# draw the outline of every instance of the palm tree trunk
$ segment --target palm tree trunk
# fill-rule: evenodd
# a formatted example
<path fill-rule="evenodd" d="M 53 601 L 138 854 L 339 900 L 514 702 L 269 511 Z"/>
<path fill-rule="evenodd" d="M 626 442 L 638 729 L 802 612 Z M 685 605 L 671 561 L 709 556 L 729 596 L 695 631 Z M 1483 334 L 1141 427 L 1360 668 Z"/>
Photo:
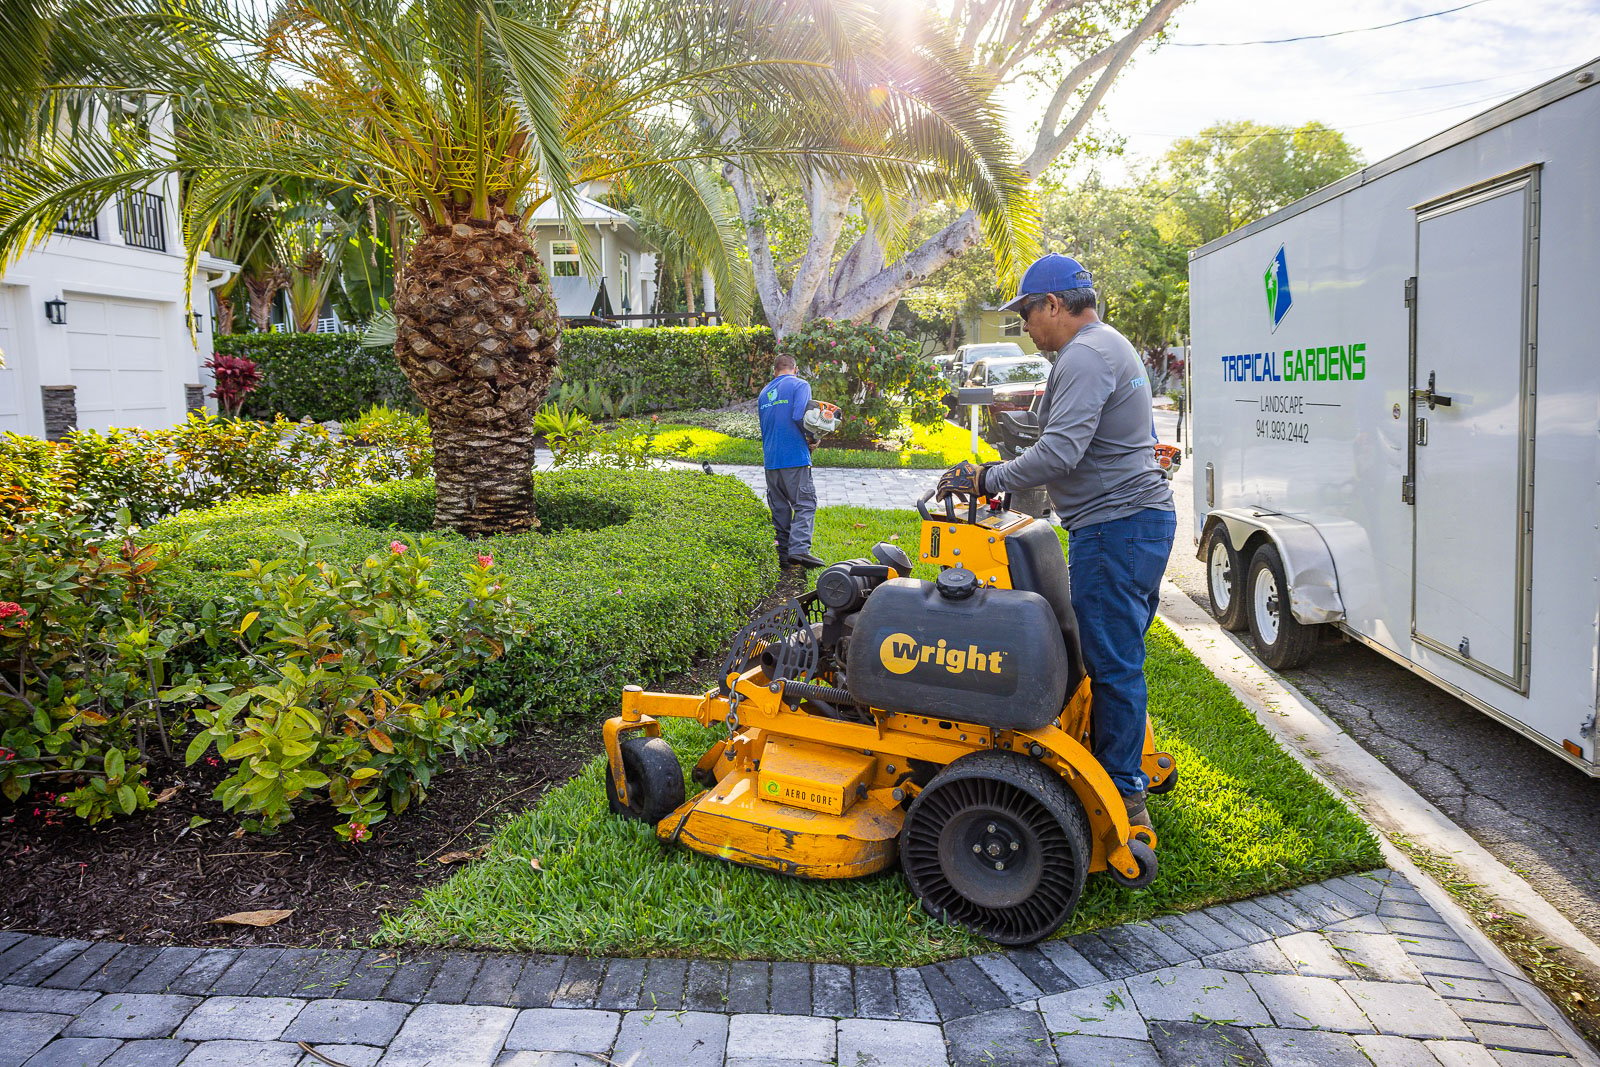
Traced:
<path fill-rule="evenodd" d="M 232 334 L 233 330 L 235 313 L 231 290 L 227 296 L 219 296 L 216 305 L 216 321 L 214 331 L 215 335 L 224 336 Z"/>
<path fill-rule="evenodd" d="M 436 484 L 435 525 L 450 528 L 471 537 L 526 530 L 536 525 L 531 475 L 535 460 L 535 447 L 531 421 L 508 425 L 430 416 Z"/>
<path fill-rule="evenodd" d="M 418 237 L 410 249 L 393 296 L 397 328 L 396 357 L 431 419 L 437 484 L 434 525 L 472 536 L 524 531 L 536 524 L 532 490 L 533 449 L 532 414 L 547 392 L 559 349 L 559 321 L 544 269 L 519 220 L 492 206 L 490 220 L 462 217 L 448 225 L 436 225 Z"/>

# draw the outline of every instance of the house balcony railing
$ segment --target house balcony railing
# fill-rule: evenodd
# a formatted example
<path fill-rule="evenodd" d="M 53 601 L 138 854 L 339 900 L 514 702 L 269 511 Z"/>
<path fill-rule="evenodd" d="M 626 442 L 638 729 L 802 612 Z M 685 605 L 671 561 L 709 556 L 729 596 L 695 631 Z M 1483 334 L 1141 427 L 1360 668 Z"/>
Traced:
<path fill-rule="evenodd" d="M 124 242 L 128 246 L 166 252 L 164 197 L 159 195 L 141 192 L 134 192 L 125 195 L 118 203 L 118 223 Z"/>
<path fill-rule="evenodd" d="M 55 232 L 59 234 L 99 240 L 98 216 L 95 212 L 79 206 L 72 206 L 65 211 L 55 227 Z"/>

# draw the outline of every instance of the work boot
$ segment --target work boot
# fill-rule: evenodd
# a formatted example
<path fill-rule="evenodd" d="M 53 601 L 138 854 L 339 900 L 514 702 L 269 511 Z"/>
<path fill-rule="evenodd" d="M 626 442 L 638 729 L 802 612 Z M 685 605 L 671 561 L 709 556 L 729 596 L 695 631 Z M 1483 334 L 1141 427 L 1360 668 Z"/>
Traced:
<path fill-rule="evenodd" d="M 1120 793 L 1126 808 L 1128 821 L 1133 825 L 1153 828 L 1147 810 L 1147 792 L 1142 791 L 1135 793 Z"/>
<path fill-rule="evenodd" d="M 787 561 L 790 565 L 797 566 L 807 569 L 819 568 L 825 566 L 825 561 L 808 552 L 801 553 L 791 553 L 788 557 Z"/>

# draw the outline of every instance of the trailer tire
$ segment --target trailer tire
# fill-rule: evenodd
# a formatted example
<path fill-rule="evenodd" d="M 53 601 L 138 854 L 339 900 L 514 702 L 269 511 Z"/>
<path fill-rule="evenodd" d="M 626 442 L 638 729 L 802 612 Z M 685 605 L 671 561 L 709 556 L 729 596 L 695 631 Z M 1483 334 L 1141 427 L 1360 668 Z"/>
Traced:
<path fill-rule="evenodd" d="M 1219 523 L 1211 532 L 1206 541 L 1205 564 L 1208 597 L 1211 613 L 1223 629 L 1235 632 L 1244 631 L 1248 625 L 1248 614 L 1243 587 L 1243 560 L 1230 544 L 1226 531 Z"/>
<path fill-rule="evenodd" d="M 1310 658 L 1320 638 L 1321 626 L 1302 624 L 1292 616 L 1289 600 L 1289 589 L 1280 555 L 1276 547 L 1269 542 L 1261 545 L 1251 558 L 1243 601 L 1258 657 L 1273 670 L 1291 669 L 1304 665 Z"/>

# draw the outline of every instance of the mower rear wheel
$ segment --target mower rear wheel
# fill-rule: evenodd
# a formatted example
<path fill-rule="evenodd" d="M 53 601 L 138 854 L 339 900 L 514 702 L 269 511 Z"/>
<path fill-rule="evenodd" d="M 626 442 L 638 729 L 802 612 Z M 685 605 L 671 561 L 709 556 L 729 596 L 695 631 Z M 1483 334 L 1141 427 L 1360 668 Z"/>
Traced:
<path fill-rule="evenodd" d="M 669 743 L 661 737 L 624 737 L 619 744 L 629 800 L 623 805 L 617 794 L 610 767 L 606 768 L 606 787 L 611 812 L 651 823 L 658 822 L 684 802 L 686 791 L 681 767 Z"/>
<path fill-rule="evenodd" d="M 909 808 L 899 844 L 902 869 L 925 911 L 937 919 L 959 925 L 1004 945 L 1027 945 L 1048 937 L 1069 918 L 1084 888 L 1091 853 L 1088 821 L 1076 797 L 1060 778 L 1036 761 L 1015 752 L 989 751 L 976 752 L 957 759 L 932 779 Z"/>

